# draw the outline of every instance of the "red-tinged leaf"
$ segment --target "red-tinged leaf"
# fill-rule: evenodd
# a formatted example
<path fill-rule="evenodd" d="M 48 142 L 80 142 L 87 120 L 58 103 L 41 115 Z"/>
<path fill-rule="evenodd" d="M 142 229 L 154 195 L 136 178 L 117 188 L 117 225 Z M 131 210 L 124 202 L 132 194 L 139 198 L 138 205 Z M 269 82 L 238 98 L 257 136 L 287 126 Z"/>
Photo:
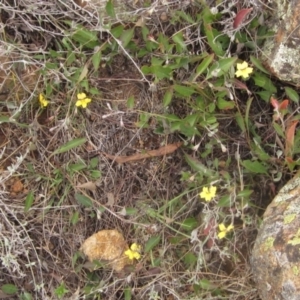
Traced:
<path fill-rule="evenodd" d="M 292 156 L 293 152 L 294 140 L 296 127 L 299 121 L 297 120 L 295 120 L 288 123 L 285 134 L 285 157 Z"/>
<path fill-rule="evenodd" d="M 291 157 L 286 157 L 285 160 L 290 171 L 293 171 L 297 164 L 296 160 L 295 162 Z"/>
<path fill-rule="evenodd" d="M 254 8 L 250 8 L 248 9 L 242 9 L 239 11 L 238 12 L 234 20 L 233 27 L 234 29 L 238 28 L 247 16 L 252 10 Z"/>
<path fill-rule="evenodd" d="M 216 230 L 216 224 L 215 217 L 214 219 L 213 217 L 209 219 L 209 221 L 203 231 L 202 234 L 203 235 L 206 237 L 206 245 L 210 250 L 213 247 L 214 243 L 214 239 L 211 237 L 213 237 Z"/>
<path fill-rule="evenodd" d="M 279 110 L 283 110 L 286 109 L 289 103 L 289 100 L 283 100 L 279 105 Z"/>
<path fill-rule="evenodd" d="M 295 162 L 294 161 L 291 157 L 287 157 L 285 158 L 287 162 L 287 163 L 291 164 Z"/>
<path fill-rule="evenodd" d="M 251 93 L 248 89 L 246 84 L 237 79 L 234 79 L 233 82 L 234 86 L 237 88 L 244 90 L 246 90 L 248 94 L 252 94 Z"/>
<path fill-rule="evenodd" d="M 277 99 L 276 99 L 272 97 L 270 99 L 271 106 L 272 105 L 275 110 L 279 110 L 278 109 L 280 105 Z"/>

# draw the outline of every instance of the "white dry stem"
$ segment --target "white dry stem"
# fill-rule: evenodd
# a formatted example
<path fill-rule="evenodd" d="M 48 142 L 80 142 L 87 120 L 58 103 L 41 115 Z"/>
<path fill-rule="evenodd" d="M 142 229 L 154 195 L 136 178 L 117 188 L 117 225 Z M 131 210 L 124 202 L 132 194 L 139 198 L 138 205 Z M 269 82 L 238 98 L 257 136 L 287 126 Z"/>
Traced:
<path fill-rule="evenodd" d="M 7 167 L 7 170 L 2 172 L 1 176 L 0 177 L 0 184 L 3 185 L 5 181 L 11 177 L 18 169 L 28 154 L 30 150 L 29 147 L 28 147 L 23 155 L 17 156 L 16 158 L 16 162 L 13 164 Z"/>

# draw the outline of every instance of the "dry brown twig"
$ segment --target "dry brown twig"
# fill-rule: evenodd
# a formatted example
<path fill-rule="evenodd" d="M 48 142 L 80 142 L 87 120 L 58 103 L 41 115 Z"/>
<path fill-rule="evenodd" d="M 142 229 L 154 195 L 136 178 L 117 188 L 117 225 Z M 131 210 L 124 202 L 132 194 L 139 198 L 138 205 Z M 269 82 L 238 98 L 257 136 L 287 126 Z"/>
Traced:
<path fill-rule="evenodd" d="M 129 156 L 116 156 L 108 154 L 103 152 L 103 153 L 106 157 L 115 161 L 120 164 L 128 162 L 131 162 L 149 158 L 167 155 L 172 153 L 180 147 L 181 147 L 183 143 L 181 142 L 177 142 L 179 143 L 169 144 L 164 146 L 158 149 L 146 151 L 144 153 L 140 153 Z"/>

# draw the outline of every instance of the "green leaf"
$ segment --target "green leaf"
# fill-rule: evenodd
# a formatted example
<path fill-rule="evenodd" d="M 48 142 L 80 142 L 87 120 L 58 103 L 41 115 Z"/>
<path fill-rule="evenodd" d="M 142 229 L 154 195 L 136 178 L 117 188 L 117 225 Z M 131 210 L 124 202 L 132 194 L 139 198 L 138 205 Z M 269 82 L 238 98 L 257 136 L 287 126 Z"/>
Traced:
<path fill-rule="evenodd" d="M 186 219 L 181 223 L 181 227 L 183 230 L 190 231 L 194 229 L 198 226 L 198 222 L 197 221 L 194 217 L 191 217 Z"/>
<path fill-rule="evenodd" d="M 95 87 L 91 87 L 89 91 L 90 94 L 93 95 L 100 95 L 101 94 L 97 88 Z"/>
<path fill-rule="evenodd" d="M 261 141 L 258 137 L 254 137 L 253 140 L 253 142 L 250 142 L 250 148 L 253 153 L 262 161 L 266 161 L 271 160 L 271 157 L 265 152 L 261 146 L 262 145 Z"/>
<path fill-rule="evenodd" d="M 110 0 L 109 1 L 108 0 L 105 8 L 106 12 L 111 18 L 115 18 L 116 16 L 114 8 L 113 2 L 114 1 Z"/>
<path fill-rule="evenodd" d="M 57 287 L 54 291 L 55 295 L 60 299 L 63 297 L 64 297 L 65 294 L 69 292 L 69 290 L 67 290 L 65 284 L 63 283 L 61 283 L 59 287 Z"/>
<path fill-rule="evenodd" d="M 259 91 L 261 92 L 256 92 L 256 94 L 260 96 L 264 101 L 269 103 L 270 99 L 270 98 L 273 94 L 272 92 L 268 91 Z"/>
<path fill-rule="evenodd" d="M 282 129 L 281 125 L 277 124 L 279 123 L 273 122 L 273 124 L 272 124 L 276 132 L 281 138 L 285 139 L 285 134 L 283 129 Z"/>
<path fill-rule="evenodd" d="M 209 280 L 204 278 L 205 279 L 203 279 L 199 281 L 199 285 L 200 285 L 202 289 L 211 290 L 216 288 Z"/>
<path fill-rule="evenodd" d="M 204 27 L 204 31 L 209 45 L 214 52 L 217 56 L 223 56 L 225 52 L 224 51 L 222 48 L 222 46 L 219 42 L 218 40 L 218 36 L 221 36 L 221 33 L 214 29 L 211 25 L 211 23 L 206 23 L 206 21 L 205 20 L 203 25 Z"/>
<path fill-rule="evenodd" d="M 231 200 L 230 195 L 224 195 L 226 196 L 222 196 L 219 200 L 217 204 L 218 207 L 230 207 L 231 205 Z"/>
<path fill-rule="evenodd" d="M 75 211 L 71 217 L 70 221 L 72 225 L 76 225 L 78 223 L 79 217 L 79 213 L 77 210 L 76 213 Z"/>
<path fill-rule="evenodd" d="M 199 161 L 194 158 L 190 157 L 189 155 L 185 154 L 185 158 L 187 162 L 193 170 L 197 171 L 204 175 L 211 176 L 212 176 L 212 171 L 207 168 Z"/>
<path fill-rule="evenodd" d="M 200 134 L 196 127 L 192 126 L 189 124 L 185 122 L 180 122 L 179 124 L 179 128 L 176 130 L 178 130 L 183 134 L 188 137 L 193 137 L 195 135 L 200 135 Z M 175 130 L 174 126 L 171 126 L 173 130 L 174 128 Z"/>
<path fill-rule="evenodd" d="M 177 48 L 178 53 L 179 52 L 183 52 L 179 50 L 186 50 L 186 45 L 183 37 L 183 33 L 184 32 L 180 31 L 178 32 L 174 35 L 173 36 L 172 38 L 174 42 L 178 45 L 180 46 L 178 47 L 182 49 L 180 49 Z"/>
<path fill-rule="evenodd" d="M 51 49 L 50 48 L 49 53 L 52 58 L 56 58 L 60 56 L 60 54 L 58 52 Z"/>
<path fill-rule="evenodd" d="M 136 208 L 127 207 L 125 208 L 126 214 L 126 216 L 135 215 L 139 212 L 138 211 Z"/>
<path fill-rule="evenodd" d="M 250 59 L 254 66 L 261 71 L 268 75 L 269 75 L 271 74 L 267 71 L 259 60 L 253 56 L 250 56 Z"/>
<path fill-rule="evenodd" d="M 135 100 L 134 96 L 130 96 L 127 100 L 127 106 L 129 109 L 133 109 L 135 104 Z"/>
<path fill-rule="evenodd" d="M 172 87 L 168 89 L 165 94 L 163 100 L 163 106 L 166 107 L 171 103 L 173 96 L 173 89 Z"/>
<path fill-rule="evenodd" d="M 242 131 L 244 133 L 246 132 L 246 128 L 244 119 L 240 112 L 237 112 L 235 115 L 235 119 L 239 127 Z"/>
<path fill-rule="evenodd" d="M 220 77 L 224 75 L 226 73 L 228 73 L 229 69 L 234 65 L 237 59 L 237 57 L 232 57 L 234 58 L 226 58 L 215 62 L 211 67 L 207 75 L 206 79 L 209 79 L 213 77 Z"/>
<path fill-rule="evenodd" d="M 285 87 L 285 92 L 288 98 L 294 102 L 299 103 L 299 94 L 293 89 L 289 87 Z"/>
<path fill-rule="evenodd" d="M 145 246 L 145 250 L 144 250 L 146 253 L 151 251 L 154 247 L 158 245 L 161 239 L 161 236 L 159 235 L 155 235 L 157 236 L 153 236 L 146 242 Z"/>
<path fill-rule="evenodd" d="M 48 97 L 52 94 L 53 90 L 52 86 L 50 85 L 52 84 L 46 84 L 46 99 Z"/>
<path fill-rule="evenodd" d="M 0 115 L 0 124 L 3 123 L 7 123 L 11 122 L 10 118 L 8 116 L 4 115 Z"/>
<path fill-rule="evenodd" d="M 171 78 L 172 70 L 170 67 L 158 65 L 153 65 L 151 66 L 143 66 L 141 69 L 144 75 L 152 74 L 156 76 L 158 80 L 165 79 L 169 79 Z"/>
<path fill-rule="evenodd" d="M 272 82 L 270 78 L 268 78 L 265 74 L 259 73 L 255 73 L 253 77 L 253 78 L 255 82 L 255 86 L 256 85 L 265 89 L 265 90 L 275 94 L 277 91 L 277 89 Z"/>
<path fill-rule="evenodd" d="M 249 197 L 253 192 L 253 190 L 245 189 L 244 190 L 239 192 L 237 196 L 238 197 Z"/>
<path fill-rule="evenodd" d="M 217 106 L 220 110 L 224 110 L 233 109 L 235 106 L 235 102 L 233 101 L 227 101 L 221 98 L 218 98 L 217 101 Z"/>
<path fill-rule="evenodd" d="M 66 152 L 72 149 L 80 146 L 84 144 L 87 140 L 86 138 L 76 138 L 78 139 L 74 139 L 61 146 L 61 147 L 54 151 L 51 156 L 57 154 Z"/>
<path fill-rule="evenodd" d="M 99 162 L 99 158 L 97 157 L 95 157 L 91 159 L 89 163 L 89 168 L 91 168 L 92 169 L 97 167 Z"/>
<path fill-rule="evenodd" d="M 131 300 L 132 298 L 131 287 L 126 287 L 124 290 L 124 300 Z"/>
<path fill-rule="evenodd" d="M 134 34 L 134 26 L 133 28 L 123 31 L 122 36 L 121 34 L 120 38 L 122 42 L 122 46 L 125 48 L 129 43 L 131 41 Z"/>
<path fill-rule="evenodd" d="M 5 284 L 1 286 L 1 290 L 6 294 L 11 295 L 16 294 L 18 292 L 18 288 L 13 284 Z"/>
<path fill-rule="evenodd" d="M 192 114 L 187 116 L 188 117 L 185 117 L 183 121 L 191 126 L 195 126 L 199 118 L 199 114 L 197 112 L 196 114 Z"/>
<path fill-rule="evenodd" d="M 71 51 L 68 53 L 68 55 L 66 59 L 65 65 L 68 66 L 69 66 L 75 62 L 76 58 L 75 52 Z M 48 96 L 47 93 L 46 95 Z"/>
<path fill-rule="evenodd" d="M 186 267 L 186 268 L 190 268 L 194 266 L 196 264 L 197 260 L 197 258 L 193 253 L 189 252 L 184 256 L 184 263 Z"/>
<path fill-rule="evenodd" d="M 20 299 L 23 300 L 32 300 L 33 299 L 31 294 L 27 292 L 24 292 L 24 293 L 20 295 Z"/>
<path fill-rule="evenodd" d="M 100 46 L 100 44 L 99 40 L 97 36 L 97 32 L 93 32 L 84 28 L 85 27 L 79 26 L 77 30 L 72 34 L 72 39 L 77 42 L 82 46 L 84 46 L 91 49 L 95 48 L 96 46 Z"/>
<path fill-rule="evenodd" d="M 68 170 L 75 172 L 77 172 L 81 170 L 86 169 L 87 166 L 86 165 L 84 162 L 80 162 L 78 163 L 71 164 L 68 166 Z"/>
<path fill-rule="evenodd" d="M 27 195 L 25 200 L 25 204 L 24 211 L 25 213 L 28 212 L 32 205 L 34 201 L 34 194 L 31 190 Z"/>
<path fill-rule="evenodd" d="M 190 97 L 194 92 L 195 94 L 195 90 L 193 88 L 185 86 L 179 85 L 174 85 L 174 90 L 179 94 L 182 96 L 186 97 Z"/>
<path fill-rule="evenodd" d="M 175 14 L 179 16 L 184 20 L 189 23 L 194 25 L 195 23 L 195 22 L 191 16 L 185 12 L 181 10 L 177 10 L 176 9 Z"/>
<path fill-rule="evenodd" d="M 77 84 L 79 83 L 87 76 L 88 72 L 88 67 L 86 63 L 81 69 L 81 72 L 78 79 Z"/>
<path fill-rule="evenodd" d="M 219 68 L 225 73 L 227 73 L 230 69 L 235 63 L 237 61 L 237 57 L 230 57 L 232 58 L 227 58 L 219 60 Z"/>
<path fill-rule="evenodd" d="M 91 178 L 95 180 L 101 178 L 102 174 L 100 170 L 90 170 L 90 174 Z"/>
<path fill-rule="evenodd" d="M 206 71 L 207 71 L 209 65 L 210 65 L 214 58 L 214 54 L 210 54 L 212 55 L 209 55 L 205 58 L 203 60 L 198 66 L 196 69 L 196 73 L 192 76 L 191 75 L 190 81 L 194 81 L 202 74 Z"/>
<path fill-rule="evenodd" d="M 250 111 L 253 100 L 253 97 L 250 97 L 247 101 L 246 107 L 245 118 L 245 125 L 248 133 L 250 129 L 250 124 L 251 124 L 249 116 L 250 115 Z"/>
<path fill-rule="evenodd" d="M 21 123 L 16 122 L 16 120 L 14 118 L 6 116 L 0 115 L 0 124 L 3 123 L 13 123 L 17 125 L 22 128 L 28 128 L 29 126 L 29 125 Z M 15 117 L 17 117 L 16 115 Z"/>
<path fill-rule="evenodd" d="M 54 70 L 59 69 L 58 64 L 57 63 L 47 62 L 46 61 L 45 66 L 48 70 Z"/>
<path fill-rule="evenodd" d="M 266 167 L 263 165 L 258 161 L 245 160 L 241 162 L 244 167 L 249 171 L 253 173 L 262 174 L 268 174 Z"/>
<path fill-rule="evenodd" d="M 75 199 L 76 199 L 78 203 L 86 207 L 92 207 L 93 205 L 93 204 L 90 198 L 88 198 L 88 197 L 78 193 L 75 194 Z"/>
<path fill-rule="evenodd" d="M 65 36 L 61 41 L 63 47 L 60 46 L 60 44 L 58 44 L 61 52 L 62 50 L 63 52 L 63 48 L 64 48 L 69 51 L 72 51 L 71 41 L 70 38 Z M 72 25 L 67 22 L 67 23 L 69 26 Z"/>
<path fill-rule="evenodd" d="M 97 71 L 100 65 L 102 54 L 101 50 L 96 51 L 93 55 L 92 58 L 92 60 L 93 66 L 95 71 Z"/>
<path fill-rule="evenodd" d="M 114 27 L 111 29 L 111 33 L 115 38 L 119 38 L 121 35 L 124 29 L 124 26 L 123 25 L 119 25 L 119 26 Z"/>

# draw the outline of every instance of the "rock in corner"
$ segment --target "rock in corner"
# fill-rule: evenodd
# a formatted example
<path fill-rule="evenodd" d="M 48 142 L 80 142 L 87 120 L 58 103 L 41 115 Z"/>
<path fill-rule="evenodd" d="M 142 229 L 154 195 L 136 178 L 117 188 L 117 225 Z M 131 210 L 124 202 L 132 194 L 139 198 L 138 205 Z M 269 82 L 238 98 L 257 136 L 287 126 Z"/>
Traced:
<path fill-rule="evenodd" d="M 262 225 L 258 233 L 253 250 L 251 258 L 251 265 L 254 279 L 255 279 L 260 296 L 264 300 L 300 300 L 300 175 L 299 173 L 282 188 L 264 213 Z"/>
<path fill-rule="evenodd" d="M 300 9 L 300 0 L 274 0 L 272 3 L 272 23 L 271 30 L 275 32 L 275 36 L 273 38 L 267 39 L 264 45 L 262 59 L 273 74 L 281 80 L 290 82 L 298 86 L 300 85 Z"/>

